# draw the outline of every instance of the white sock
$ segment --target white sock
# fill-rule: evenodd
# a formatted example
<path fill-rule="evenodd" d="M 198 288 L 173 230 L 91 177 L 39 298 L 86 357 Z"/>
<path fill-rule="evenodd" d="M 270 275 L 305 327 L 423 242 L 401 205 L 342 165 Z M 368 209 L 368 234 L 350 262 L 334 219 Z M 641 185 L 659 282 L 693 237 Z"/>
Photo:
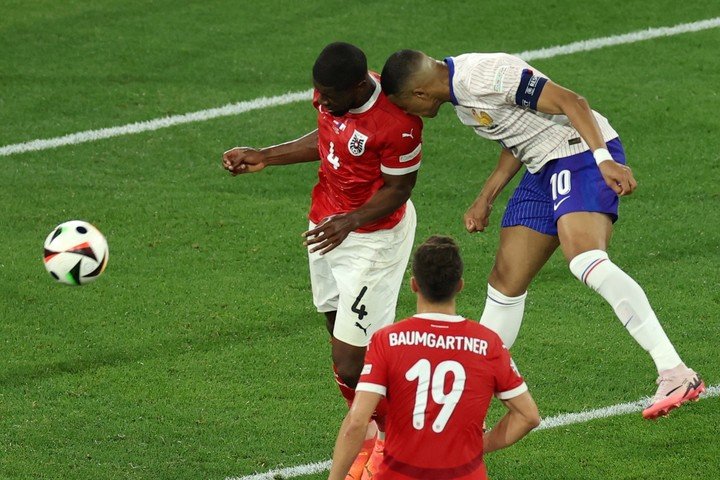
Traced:
<path fill-rule="evenodd" d="M 524 312 L 525 300 L 528 292 L 516 297 L 510 297 L 503 294 L 488 284 L 486 303 L 480 321 L 481 324 L 492 330 L 499 335 L 504 344 L 508 349 L 512 347 L 518 335 Z"/>
<path fill-rule="evenodd" d="M 611 306 L 619 319 L 632 336 L 651 356 L 656 365 L 658 372 L 676 367 L 682 362 L 659 322 L 643 290 L 634 280 L 611 261 L 606 252 L 599 250 L 591 250 L 576 256 L 570 263 L 570 270 L 581 281 L 599 293 Z"/>

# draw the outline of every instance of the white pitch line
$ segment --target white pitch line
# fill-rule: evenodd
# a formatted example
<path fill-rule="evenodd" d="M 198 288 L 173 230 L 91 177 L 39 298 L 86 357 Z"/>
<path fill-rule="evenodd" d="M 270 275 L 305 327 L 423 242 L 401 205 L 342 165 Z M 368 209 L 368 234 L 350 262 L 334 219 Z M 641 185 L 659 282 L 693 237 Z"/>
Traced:
<path fill-rule="evenodd" d="M 650 398 L 649 397 L 633 402 L 623 403 L 606 407 L 574 413 L 561 414 L 543 419 L 540 425 L 535 431 L 559 427 L 573 424 L 582 423 L 597 419 L 605 418 L 643 411 L 649 403 Z M 720 396 L 720 385 L 706 387 L 706 391 L 701 396 L 702 399 Z"/>
<path fill-rule="evenodd" d="M 527 61 L 537 59 L 543 59 L 580 52 L 589 51 L 617 45 L 626 44 L 663 37 L 667 37 L 691 32 L 695 32 L 720 27 L 720 17 L 715 17 L 710 19 L 677 25 L 670 27 L 651 28 L 619 35 L 586 40 L 572 43 L 566 45 L 550 47 L 537 50 L 523 52 L 516 54 Z"/>
<path fill-rule="evenodd" d="M 623 403 L 601 408 L 573 413 L 567 413 L 545 418 L 534 431 L 550 429 L 573 424 L 588 422 L 592 420 L 612 417 L 630 413 L 640 412 L 648 405 L 649 396 L 638 401 Z M 270 480 L 294 478 L 322 472 L 330 470 L 331 460 L 273 470 L 263 473 L 240 477 L 226 477 L 225 480 Z M 708 386 L 705 392 L 701 395 L 701 399 L 705 399 L 720 396 L 720 385 Z"/>
<path fill-rule="evenodd" d="M 271 480 L 293 478 L 328 471 L 331 466 L 331 460 L 326 461 L 306 464 L 287 468 L 271 470 L 265 473 L 257 474 L 241 477 L 228 477 L 224 480 Z"/>
<path fill-rule="evenodd" d="M 216 118 L 235 115 L 255 110 L 312 99 L 313 89 L 303 91 L 291 92 L 279 96 L 267 97 L 262 97 L 218 107 L 184 114 L 171 116 L 114 127 L 92 130 L 88 130 L 53 138 L 35 140 L 27 142 L 0 147 L 0 156 L 8 156 L 13 154 L 50 149 L 62 146 L 84 143 L 119 136 L 156 130 L 182 124 L 204 121 Z"/>
<path fill-rule="evenodd" d="M 119 136 L 156 130 L 182 124 L 204 121 L 220 117 L 235 115 L 251 111 L 310 99 L 312 90 L 304 90 L 271 97 L 264 97 L 227 105 L 220 107 L 129 124 L 123 126 L 83 131 L 63 136 L 7 145 L 0 148 L 0 156 L 9 156 L 14 154 L 51 149 L 62 146 L 79 144 Z M 586 40 L 558 46 L 522 52 L 517 55 L 528 61 L 599 49 L 611 46 L 632 43 L 662 37 L 666 37 L 720 27 L 720 17 L 666 27 L 653 28 L 623 34 Z"/>

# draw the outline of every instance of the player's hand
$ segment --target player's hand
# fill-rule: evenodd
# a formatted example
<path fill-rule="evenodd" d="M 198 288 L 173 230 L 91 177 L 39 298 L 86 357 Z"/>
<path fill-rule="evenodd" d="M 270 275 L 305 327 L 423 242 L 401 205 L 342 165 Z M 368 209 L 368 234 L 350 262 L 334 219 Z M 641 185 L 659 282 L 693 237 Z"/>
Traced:
<path fill-rule="evenodd" d="M 349 234 L 351 232 L 359 227 L 355 218 L 352 214 L 338 214 L 328 218 L 315 228 L 305 232 L 301 235 L 305 238 L 304 245 L 310 247 L 310 252 L 313 253 L 319 251 L 321 256 L 328 253 L 342 243 Z"/>
<path fill-rule="evenodd" d="M 630 168 L 614 161 L 608 160 L 600 163 L 599 168 L 607 185 L 620 196 L 628 195 L 632 193 L 637 186 L 637 183 Z"/>
<path fill-rule="evenodd" d="M 467 210 L 464 216 L 464 223 L 468 233 L 481 232 L 489 225 L 489 219 L 492 209 L 492 205 L 485 197 L 479 196 Z"/>
<path fill-rule="evenodd" d="M 264 154 L 256 149 L 248 147 L 236 147 L 232 149 L 224 152 L 222 160 L 224 168 L 230 172 L 233 176 L 245 173 L 252 173 L 260 171 L 266 166 Z"/>

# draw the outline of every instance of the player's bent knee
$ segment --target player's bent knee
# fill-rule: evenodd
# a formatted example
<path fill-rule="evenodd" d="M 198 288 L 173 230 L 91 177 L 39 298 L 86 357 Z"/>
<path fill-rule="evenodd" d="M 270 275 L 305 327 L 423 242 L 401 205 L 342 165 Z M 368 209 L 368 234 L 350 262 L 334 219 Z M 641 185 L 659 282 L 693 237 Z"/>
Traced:
<path fill-rule="evenodd" d="M 329 334 L 332 336 L 334 329 L 337 311 L 332 311 L 330 312 L 325 312 L 324 314 L 326 318 L 326 328 Z"/>
<path fill-rule="evenodd" d="M 588 281 L 590 275 L 600 263 L 604 262 L 609 260 L 609 256 L 605 251 L 598 249 L 592 249 L 578 254 L 569 259 L 569 268 L 575 277 L 582 282 L 588 285 L 592 285 Z"/>
<path fill-rule="evenodd" d="M 494 266 L 488 279 L 488 283 L 495 289 L 504 295 L 510 297 L 517 297 L 524 294 L 527 290 L 531 279 L 523 279 L 513 276 Z"/>
<path fill-rule="evenodd" d="M 332 358 L 339 378 L 346 385 L 351 388 L 355 388 L 359 379 L 363 367 L 366 348 L 350 345 L 333 338 Z"/>
<path fill-rule="evenodd" d="M 349 387 L 354 389 L 358 382 L 361 373 L 362 367 L 362 361 L 359 366 L 354 364 L 350 361 L 345 360 L 338 363 L 336 362 L 337 375 L 343 383 Z"/>

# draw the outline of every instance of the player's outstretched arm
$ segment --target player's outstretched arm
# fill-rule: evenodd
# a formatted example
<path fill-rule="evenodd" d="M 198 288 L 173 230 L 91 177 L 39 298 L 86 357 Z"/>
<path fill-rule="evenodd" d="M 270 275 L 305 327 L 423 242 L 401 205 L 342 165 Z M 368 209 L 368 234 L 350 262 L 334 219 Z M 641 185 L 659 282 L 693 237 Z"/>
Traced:
<path fill-rule="evenodd" d="M 508 400 L 503 400 L 503 403 L 509 412 L 488 432 L 483 436 L 483 452 L 487 453 L 507 447 L 521 439 L 540 424 L 540 417 L 536 404 L 528 391 Z"/>
<path fill-rule="evenodd" d="M 383 174 L 384 185 L 364 204 L 356 210 L 343 214 L 334 215 L 313 229 L 303 233 L 306 245 L 312 246 L 311 252 L 319 251 L 324 254 L 336 248 L 353 231 L 362 226 L 380 219 L 390 214 L 402 206 L 409 199 L 417 178 L 417 171 L 402 175 L 395 175 Z"/>
<path fill-rule="evenodd" d="M 256 149 L 249 147 L 236 147 L 227 151 L 223 155 L 223 167 L 233 175 L 257 172 L 270 165 L 282 165 L 315 161 L 319 159 L 319 155 L 317 147 L 318 141 L 318 131 L 315 130 L 299 138 L 289 142 L 261 149 Z"/>
<path fill-rule="evenodd" d="M 466 212 L 464 218 L 465 227 L 469 233 L 478 232 L 482 232 L 488 225 L 493 203 L 496 198 L 511 179 L 515 176 L 522 166 L 521 162 L 507 149 L 503 149 L 501 153 L 496 167 L 486 181 L 482 189 L 473 203 Z"/>
<path fill-rule="evenodd" d="M 352 405 L 341 426 L 336 442 L 333 454 L 332 465 L 328 480 L 344 480 L 352 464 L 361 449 L 371 416 L 381 398 L 380 394 L 370 392 L 358 391 Z"/>
<path fill-rule="evenodd" d="M 541 93 L 537 103 L 537 110 L 541 112 L 556 115 L 561 114 L 566 115 L 572 124 L 591 149 L 598 163 L 599 168 L 608 186 L 621 196 L 631 194 L 637 185 L 630 168 L 614 161 L 607 150 L 600 128 L 586 99 L 574 92 L 550 81 L 547 81 Z"/>

